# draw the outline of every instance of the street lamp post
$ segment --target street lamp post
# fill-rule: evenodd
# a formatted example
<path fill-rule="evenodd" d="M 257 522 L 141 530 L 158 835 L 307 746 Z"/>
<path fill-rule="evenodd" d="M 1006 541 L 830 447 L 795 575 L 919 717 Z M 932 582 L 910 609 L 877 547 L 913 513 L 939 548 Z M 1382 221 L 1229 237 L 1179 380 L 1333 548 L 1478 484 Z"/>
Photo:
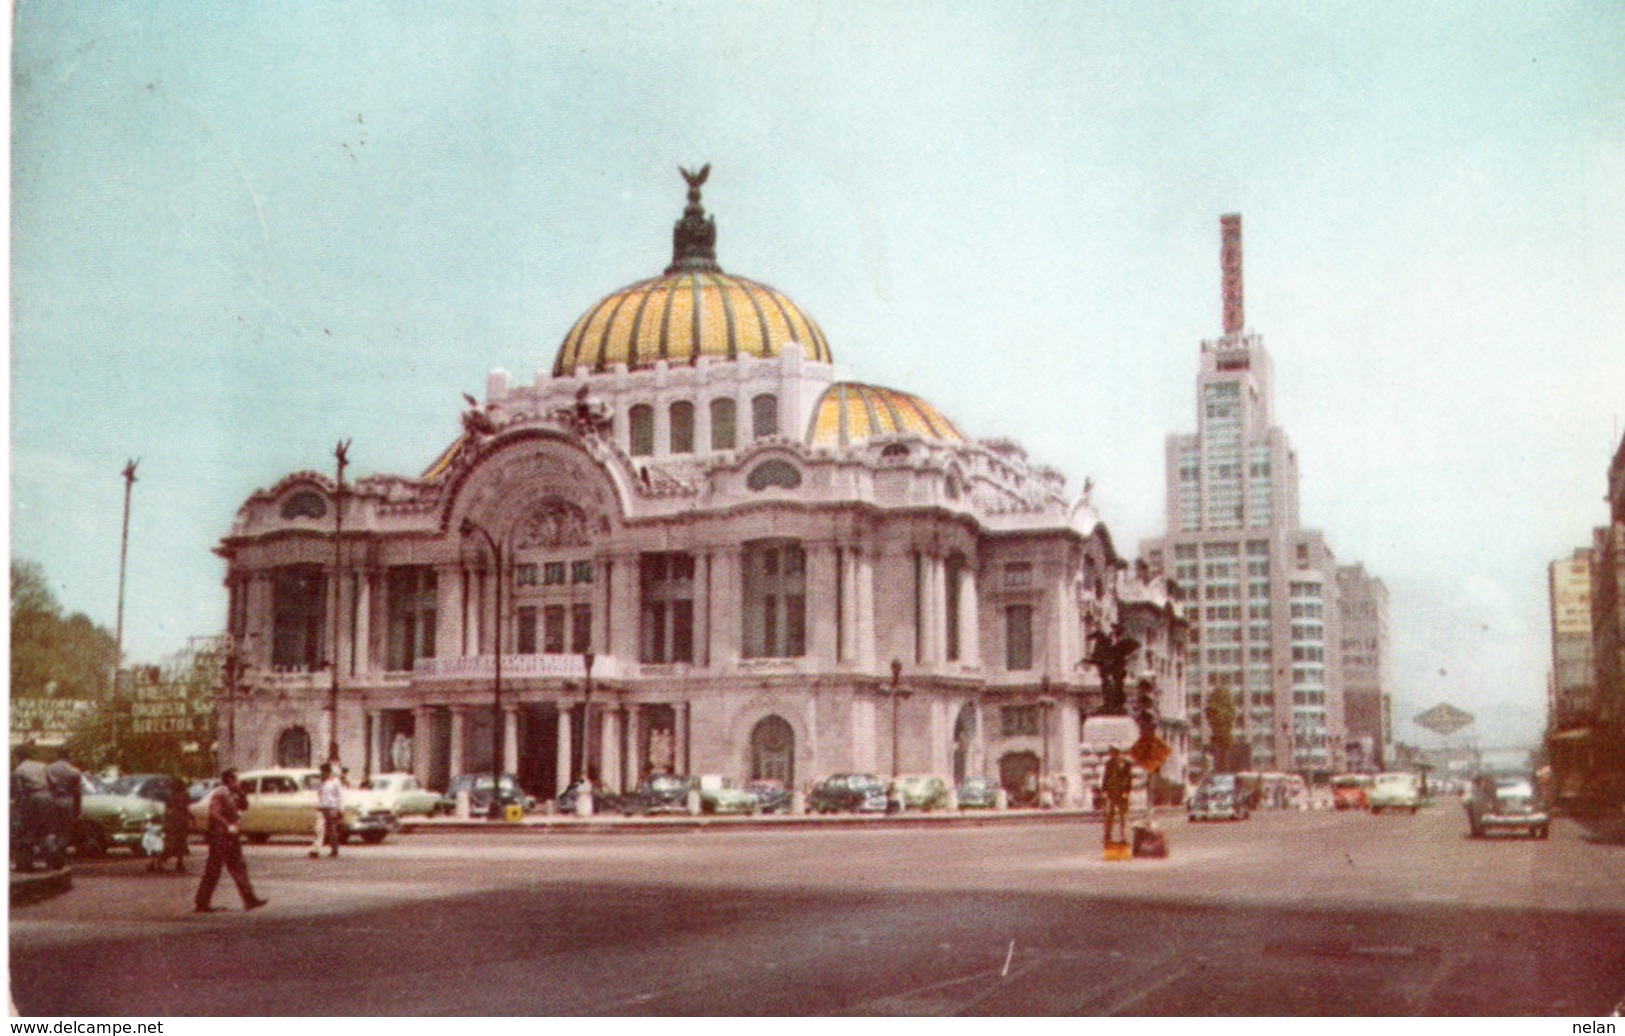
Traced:
<path fill-rule="evenodd" d="M 901 661 L 894 659 L 891 663 L 891 673 L 890 694 L 892 701 L 892 775 L 894 782 L 900 773 L 899 758 L 899 706 L 902 699 L 907 697 L 912 693 L 901 688 L 900 679 L 903 667 Z"/>
<path fill-rule="evenodd" d="M 334 455 L 336 459 L 337 477 L 334 498 L 335 521 L 332 599 L 333 603 L 332 640 L 330 653 L 331 673 L 329 712 L 329 735 L 328 761 L 337 773 L 339 769 L 340 755 L 337 727 L 340 683 L 340 656 L 339 643 L 341 632 L 342 572 L 341 559 L 344 477 L 350 440 L 341 440 L 335 445 Z"/>
<path fill-rule="evenodd" d="M 1041 748 L 1042 752 L 1040 782 L 1040 802 L 1044 803 L 1050 791 L 1050 714 L 1057 703 L 1051 692 L 1049 676 L 1043 675 L 1040 681 L 1040 695 L 1038 702 L 1041 724 Z"/>
<path fill-rule="evenodd" d="M 501 782 L 503 770 L 503 732 L 504 722 L 502 710 L 502 597 L 503 569 L 501 549 L 496 539 L 486 529 L 465 517 L 460 530 L 464 537 L 477 533 L 484 539 L 492 555 L 495 574 L 494 582 L 495 606 L 493 639 L 494 655 L 492 748 L 493 789 L 487 819 L 496 820 L 502 819 Z"/>

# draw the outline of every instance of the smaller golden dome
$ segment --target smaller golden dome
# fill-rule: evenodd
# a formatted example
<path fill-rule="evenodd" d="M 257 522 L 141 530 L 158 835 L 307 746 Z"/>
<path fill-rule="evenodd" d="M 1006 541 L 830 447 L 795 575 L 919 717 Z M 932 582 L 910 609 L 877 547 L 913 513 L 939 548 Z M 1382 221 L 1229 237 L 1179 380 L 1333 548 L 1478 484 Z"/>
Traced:
<path fill-rule="evenodd" d="M 808 446 L 846 446 L 860 443 L 874 436 L 904 433 L 947 442 L 963 443 L 967 440 L 954 425 L 930 404 L 915 396 L 899 391 L 851 382 L 836 382 L 824 391 L 814 409 L 807 437 Z"/>

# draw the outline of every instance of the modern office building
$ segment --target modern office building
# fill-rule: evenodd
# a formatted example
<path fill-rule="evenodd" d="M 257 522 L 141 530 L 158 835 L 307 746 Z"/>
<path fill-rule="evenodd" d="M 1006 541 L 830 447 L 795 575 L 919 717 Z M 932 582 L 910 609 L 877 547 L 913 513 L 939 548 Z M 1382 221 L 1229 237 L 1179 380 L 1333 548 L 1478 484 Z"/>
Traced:
<path fill-rule="evenodd" d="M 217 551 L 225 561 L 234 662 L 222 723 L 226 759 L 238 765 L 309 763 L 335 744 L 351 769 L 408 769 L 436 788 L 454 774 L 488 772 L 497 754 L 533 795 L 548 799 L 583 771 L 615 791 L 654 771 L 778 779 L 798 788 L 838 770 L 997 777 L 1018 801 L 1047 785 L 1060 803 L 1083 801 L 1078 758 L 1082 719 L 1101 704 L 1099 675 L 1080 665 L 1092 633 L 1112 627 L 1125 567 L 1088 499 L 1010 440 L 973 440 L 918 395 L 837 378 L 831 345 L 814 319 L 778 290 L 723 271 L 715 256 L 716 224 L 700 204 L 704 172 L 692 176 L 669 267 L 590 304 L 532 379 L 491 373 L 484 402 L 470 400 L 461 435 L 418 476 L 373 475 L 351 482 L 304 470 L 248 497 Z M 1180 700 L 1182 669 L 1159 658 L 1140 668 L 1159 674 L 1158 692 Z"/>
<path fill-rule="evenodd" d="M 1593 550 L 1580 547 L 1568 558 L 1553 562 L 1548 567 L 1548 582 L 1552 651 L 1549 711 L 1551 721 L 1556 728 L 1563 729 L 1585 721 L 1592 711 L 1594 692 L 1593 638 L 1591 588 Z"/>
<path fill-rule="evenodd" d="M 1321 534 L 1299 525 L 1297 457 L 1273 417 L 1272 366 L 1262 338 L 1245 325 L 1240 215 L 1221 217 L 1223 335 L 1201 342 L 1196 434 L 1170 435 L 1166 448 L 1166 535 L 1141 545 L 1141 555 L 1156 572 L 1169 574 L 1182 589 L 1193 631 L 1187 670 L 1188 716 L 1198 741 L 1203 740 L 1203 702 L 1223 687 L 1235 703 L 1237 756 L 1230 766 L 1323 773 L 1345 766 L 1345 724 L 1339 653 L 1337 563 Z"/>
<path fill-rule="evenodd" d="M 1382 581 L 1367 573 L 1362 564 L 1338 567 L 1338 637 L 1343 694 L 1346 768 L 1357 771 L 1381 771 L 1392 758 L 1391 699 L 1392 695 L 1387 588 Z"/>

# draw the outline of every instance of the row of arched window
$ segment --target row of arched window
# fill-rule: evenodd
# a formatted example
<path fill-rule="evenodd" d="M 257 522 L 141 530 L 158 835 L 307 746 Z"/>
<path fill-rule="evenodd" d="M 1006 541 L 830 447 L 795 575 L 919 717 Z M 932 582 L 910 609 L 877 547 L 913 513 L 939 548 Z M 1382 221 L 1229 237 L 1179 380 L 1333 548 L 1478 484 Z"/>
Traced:
<path fill-rule="evenodd" d="M 670 403 L 667 414 L 667 452 L 674 455 L 691 454 L 696 451 L 695 403 L 685 400 Z M 738 445 L 736 402 L 732 397 L 719 397 L 710 401 L 710 451 L 733 450 Z M 656 453 L 655 408 L 649 404 L 636 404 L 629 409 L 629 449 L 632 456 L 652 456 Z M 775 435 L 779 432 L 777 396 L 766 392 L 751 399 L 751 433 L 753 440 Z"/>

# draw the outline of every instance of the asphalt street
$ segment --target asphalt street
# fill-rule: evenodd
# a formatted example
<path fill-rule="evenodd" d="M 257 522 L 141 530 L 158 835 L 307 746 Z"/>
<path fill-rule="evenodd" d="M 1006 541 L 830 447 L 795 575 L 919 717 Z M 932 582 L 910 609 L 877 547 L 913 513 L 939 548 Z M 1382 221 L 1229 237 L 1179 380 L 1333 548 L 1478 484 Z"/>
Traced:
<path fill-rule="evenodd" d="M 757 830 L 728 825 L 663 833 L 546 834 L 414 833 L 312 862 L 293 841 L 248 849 L 252 875 L 269 908 L 243 914 L 228 881 L 216 895 L 226 913 L 192 915 L 193 877 L 150 876 L 141 861 L 117 857 L 80 866 L 72 892 L 11 911 L 12 998 L 24 1015 L 1258 1015 L 1527 1015 L 1607 1017 L 1625 997 L 1625 846 L 1559 820 L 1549 841 L 1468 838 L 1460 806 L 1443 802 L 1415 816 L 1325 812 L 1257 814 L 1245 823 L 1192 824 L 1164 817 L 1171 853 L 1166 860 L 1103 861 L 1096 823 Z"/>

